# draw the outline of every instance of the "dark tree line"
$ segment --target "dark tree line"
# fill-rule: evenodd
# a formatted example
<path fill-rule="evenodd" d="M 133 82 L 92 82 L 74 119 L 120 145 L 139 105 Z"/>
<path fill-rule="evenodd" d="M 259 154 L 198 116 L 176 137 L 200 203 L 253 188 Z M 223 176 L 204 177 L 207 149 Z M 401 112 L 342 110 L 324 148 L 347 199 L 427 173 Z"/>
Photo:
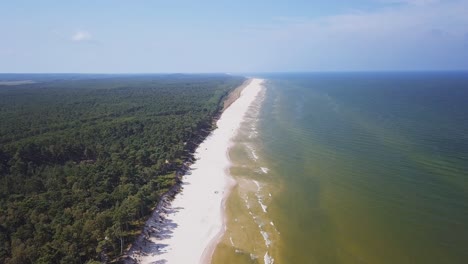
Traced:
<path fill-rule="evenodd" d="M 0 263 L 84 263 L 117 257 L 128 243 L 132 241 L 162 194 L 176 183 L 175 173 L 188 153 L 203 136 L 202 132 L 212 129 L 212 121 L 221 108 L 221 102 L 228 92 L 243 82 L 244 78 L 221 75 L 142 75 L 138 76 L 112 76 L 89 79 L 85 76 L 49 79 L 41 79 L 38 83 L 13 86 L 0 86 Z"/>

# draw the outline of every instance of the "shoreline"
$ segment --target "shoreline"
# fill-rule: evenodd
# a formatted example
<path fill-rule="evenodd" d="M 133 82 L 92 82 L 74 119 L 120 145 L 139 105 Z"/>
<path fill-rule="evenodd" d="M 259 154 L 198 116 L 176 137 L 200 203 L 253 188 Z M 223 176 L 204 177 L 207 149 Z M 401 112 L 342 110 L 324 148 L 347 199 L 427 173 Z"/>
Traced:
<path fill-rule="evenodd" d="M 127 254 L 126 263 L 208 263 L 218 243 L 224 232 L 226 219 L 224 213 L 226 199 L 235 182 L 229 174 L 230 161 L 228 152 L 232 145 L 232 139 L 236 134 L 249 107 L 256 97 L 261 89 L 263 80 L 257 79 L 250 79 L 233 91 L 228 97 L 232 101 L 224 104 L 224 109 L 219 118 L 216 122 L 217 126 L 196 149 L 194 153 L 195 161 L 181 178 L 180 190 L 163 197 L 151 216 L 146 222 L 142 233 L 134 243 Z"/>

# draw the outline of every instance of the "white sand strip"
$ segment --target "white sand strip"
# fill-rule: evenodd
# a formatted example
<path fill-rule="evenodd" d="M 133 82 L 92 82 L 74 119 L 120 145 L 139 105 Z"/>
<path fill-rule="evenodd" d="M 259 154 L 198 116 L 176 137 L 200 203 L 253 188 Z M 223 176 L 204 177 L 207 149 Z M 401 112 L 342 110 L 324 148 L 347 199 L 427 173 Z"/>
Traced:
<path fill-rule="evenodd" d="M 177 195 L 168 208 L 164 209 L 166 216 L 163 220 L 163 224 L 153 225 L 161 228 L 152 233 L 146 232 L 140 237 L 128 255 L 141 263 L 185 263 L 183 264 L 209 262 L 217 242 L 224 231 L 224 201 L 234 181 L 228 174 L 230 163 L 228 156 L 228 150 L 249 107 L 262 88 L 262 79 L 253 79 L 251 83 L 244 89 L 240 97 L 228 108 L 222 114 L 217 123 L 218 128 L 213 131 L 197 149 L 195 155 L 196 161 L 190 168 L 191 174 L 183 177 L 183 190 Z M 145 230 L 151 230 L 151 225 L 159 221 L 156 212 L 146 224 Z"/>

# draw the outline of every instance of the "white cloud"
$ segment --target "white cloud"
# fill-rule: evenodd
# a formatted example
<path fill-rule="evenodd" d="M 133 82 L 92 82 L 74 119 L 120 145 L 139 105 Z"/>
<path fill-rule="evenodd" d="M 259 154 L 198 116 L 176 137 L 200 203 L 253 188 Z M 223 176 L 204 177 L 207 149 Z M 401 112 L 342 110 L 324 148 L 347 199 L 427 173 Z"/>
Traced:
<path fill-rule="evenodd" d="M 386 3 L 404 4 L 413 5 L 426 5 L 438 3 L 441 1 L 439 0 L 380 0 L 381 2 Z"/>
<path fill-rule="evenodd" d="M 72 35 L 71 40 L 76 42 L 87 41 L 92 39 L 92 35 L 87 31 L 82 30 L 78 30 Z"/>
<path fill-rule="evenodd" d="M 449 1 L 421 0 L 384 0 L 389 1 L 413 2 L 409 4 L 393 6 L 385 6 L 381 9 L 370 11 L 353 11 L 335 15 L 305 19 L 301 18 L 284 18 L 273 23 L 250 28 L 250 32 L 255 36 L 252 46 L 259 42 L 259 38 L 271 45 L 269 53 L 265 57 L 275 61 L 271 61 L 268 65 L 273 65 L 290 63 L 300 69 L 369 69 L 399 69 L 406 68 L 410 69 L 445 68 L 467 68 L 468 51 L 466 47 L 466 37 L 468 25 L 468 0 Z M 261 47 L 261 53 L 268 49 Z"/>

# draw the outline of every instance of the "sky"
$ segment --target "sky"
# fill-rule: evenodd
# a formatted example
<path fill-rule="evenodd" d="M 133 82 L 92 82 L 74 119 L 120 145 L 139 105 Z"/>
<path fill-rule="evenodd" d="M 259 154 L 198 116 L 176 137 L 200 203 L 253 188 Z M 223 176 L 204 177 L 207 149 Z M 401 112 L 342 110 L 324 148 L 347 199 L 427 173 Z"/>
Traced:
<path fill-rule="evenodd" d="M 354 71 L 375 71 L 468 70 L 468 0 L 311 0 L 307 1 L 257 0 L 198 0 L 102 0 L 98 1 L 0 0 L 0 73 L 109 73 L 229 72 Z"/>

